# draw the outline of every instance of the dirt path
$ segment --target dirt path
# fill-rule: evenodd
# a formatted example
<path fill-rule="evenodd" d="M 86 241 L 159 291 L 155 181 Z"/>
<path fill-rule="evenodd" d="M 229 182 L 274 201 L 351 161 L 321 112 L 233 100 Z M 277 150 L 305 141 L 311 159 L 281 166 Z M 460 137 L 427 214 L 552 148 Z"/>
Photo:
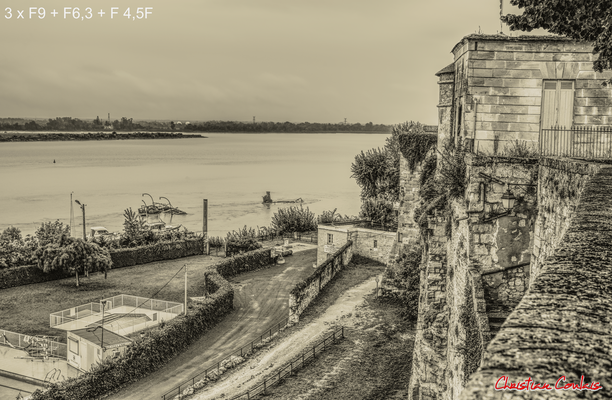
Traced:
<path fill-rule="evenodd" d="M 164 367 L 113 395 L 106 398 L 110 400 L 128 400 L 157 399 L 189 378 L 216 364 L 232 352 L 260 336 L 268 329 L 288 316 L 288 302 L 289 292 L 297 282 L 301 281 L 312 273 L 312 265 L 316 258 L 316 250 L 313 245 L 295 244 L 294 255 L 285 258 L 286 263 L 266 269 L 243 274 L 231 280 L 235 290 L 234 311 L 181 354 L 172 360 Z"/>
<path fill-rule="evenodd" d="M 346 327 L 351 328 L 360 323 L 358 318 L 350 318 L 363 305 L 365 296 L 373 292 L 376 287 L 376 280 L 372 278 L 365 282 L 347 291 L 338 298 L 325 312 L 298 331 L 285 338 L 271 349 L 249 360 L 233 372 L 228 374 L 223 380 L 210 387 L 206 387 L 191 399 L 196 400 L 209 400 L 220 397 L 227 398 L 240 394 L 259 383 L 264 376 L 287 363 L 291 359 L 301 353 L 304 348 L 322 338 L 330 329 L 333 325 L 340 324 Z"/>

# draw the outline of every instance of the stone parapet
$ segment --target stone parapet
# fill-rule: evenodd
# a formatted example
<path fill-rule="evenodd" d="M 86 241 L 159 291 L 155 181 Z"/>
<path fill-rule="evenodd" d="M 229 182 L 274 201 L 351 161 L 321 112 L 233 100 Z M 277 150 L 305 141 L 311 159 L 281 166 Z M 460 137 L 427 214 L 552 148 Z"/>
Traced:
<path fill-rule="evenodd" d="M 581 397 L 592 398 L 612 398 L 612 261 L 612 209 L 609 195 L 612 191 L 612 167 L 603 167 L 593 178 L 583 181 L 584 189 L 565 233 L 541 264 L 528 291 L 488 347 L 481 367 L 470 379 L 460 399 L 505 399 L 516 398 L 527 399 Z M 548 391 L 496 391 L 494 385 L 501 376 L 507 376 L 509 382 L 522 382 L 529 378 L 538 383 L 548 383 L 553 390 Z M 582 376 L 585 383 L 599 382 L 603 388 L 596 392 L 588 391 L 554 390 L 555 383 L 563 375 L 567 383 L 580 383 Z M 556 171 L 571 171 L 574 165 L 576 174 L 593 171 L 594 167 L 553 161 L 546 164 L 560 166 Z"/>

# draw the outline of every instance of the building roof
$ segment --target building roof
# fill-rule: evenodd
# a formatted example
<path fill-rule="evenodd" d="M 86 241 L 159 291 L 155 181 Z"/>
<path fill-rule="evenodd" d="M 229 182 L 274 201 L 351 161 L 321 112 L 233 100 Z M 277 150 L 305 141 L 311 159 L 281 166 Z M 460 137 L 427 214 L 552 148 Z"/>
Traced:
<path fill-rule="evenodd" d="M 580 42 L 577 40 L 563 36 L 557 35 L 524 35 L 512 36 L 501 34 L 471 34 L 462 38 L 453 48 L 450 52 L 454 52 L 456 48 L 468 41 L 480 40 L 501 41 L 521 42 L 524 41 L 556 42 L 561 41 L 571 41 Z"/>
<path fill-rule="evenodd" d="M 454 64 L 454 62 L 453 62 L 442 69 L 435 74 L 436 76 L 440 76 L 441 74 L 448 73 L 454 73 L 455 69 Z"/>
<path fill-rule="evenodd" d="M 102 347 L 102 331 L 104 331 L 104 338 L 103 347 L 108 349 L 109 348 L 119 347 L 132 343 L 131 339 L 118 334 L 101 327 L 95 328 L 87 328 L 70 331 L 71 333 L 88 341 L 98 346 Z"/>

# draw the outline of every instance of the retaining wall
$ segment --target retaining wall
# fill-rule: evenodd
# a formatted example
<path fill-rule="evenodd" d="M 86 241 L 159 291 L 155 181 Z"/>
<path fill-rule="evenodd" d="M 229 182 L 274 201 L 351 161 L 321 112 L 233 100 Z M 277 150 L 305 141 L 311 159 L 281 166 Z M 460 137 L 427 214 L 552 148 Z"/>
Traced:
<path fill-rule="evenodd" d="M 329 258 L 318 266 L 311 276 L 296 285 L 290 293 L 289 300 L 289 321 L 293 323 L 297 323 L 301 314 L 307 307 L 319 294 L 322 288 L 345 266 L 350 262 L 353 252 L 353 242 L 349 240 Z"/>

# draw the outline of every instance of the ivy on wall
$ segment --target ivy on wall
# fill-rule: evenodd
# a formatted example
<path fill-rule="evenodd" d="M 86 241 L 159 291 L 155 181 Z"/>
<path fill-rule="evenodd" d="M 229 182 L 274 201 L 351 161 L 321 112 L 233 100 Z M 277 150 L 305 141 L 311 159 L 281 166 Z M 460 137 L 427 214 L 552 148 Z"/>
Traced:
<path fill-rule="evenodd" d="M 437 143 L 437 135 L 434 134 L 410 130 L 398 136 L 399 148 L 403 156 L 408 162 L 409 171 L 414 172 L 417 165 L 424 161 L 427 154 Z"/>
<path fill-rule="evenodd" d="M 483 345 L 480 336 L 474 308 L 471 284 L 466 284 L 464 297 L 466 301 L 465 305 L 460 310 L 459 321 L 466 330 L 466 337 L 464 353 L 465 358 L 463 367 L 464 377 L 464 384 L 466 383 L 472 373 L 476 371 L 480 365 L 483 349 Z"/>

